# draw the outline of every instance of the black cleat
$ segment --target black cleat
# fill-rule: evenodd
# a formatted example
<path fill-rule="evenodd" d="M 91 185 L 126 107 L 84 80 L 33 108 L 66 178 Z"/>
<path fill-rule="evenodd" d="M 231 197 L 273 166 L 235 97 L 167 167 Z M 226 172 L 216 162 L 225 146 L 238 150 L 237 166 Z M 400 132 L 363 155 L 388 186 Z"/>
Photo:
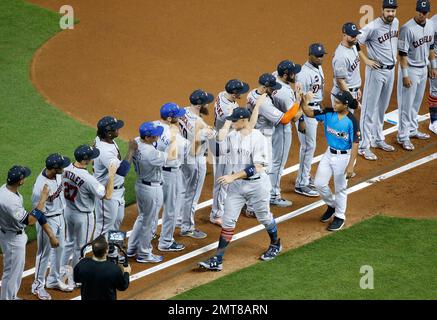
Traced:
<path fill-rule="evenodd" d="M 321 222 L 325 223 L 329 221 L 334 214 L 335 212 L 335 208 L 328 206 L 326 211 L 322 216 L 320 220 Z"/>

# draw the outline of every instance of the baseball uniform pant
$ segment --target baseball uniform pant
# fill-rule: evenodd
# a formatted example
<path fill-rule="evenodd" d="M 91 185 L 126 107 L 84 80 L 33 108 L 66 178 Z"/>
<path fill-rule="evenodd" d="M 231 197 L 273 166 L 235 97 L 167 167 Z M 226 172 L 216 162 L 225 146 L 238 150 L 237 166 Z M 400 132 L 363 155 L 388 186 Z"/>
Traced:
<path fill-rule="evenodd" d="M 360 119 L 360 126 L 362 139 L 359 146 L 360 149 L 369 149 L 372 139 L 377 143 L 382 142 L 386 139 L 383 132 L 384 116 L 389 104 L 393 89 L 395 70 L 382 69 L 375 70 L 367 66 L 366 67 L 366 72 Z"/>
<path fill-rule="evenodd" d="M 95 215 L 96 219 L 95 228 L 93 239 L 97 238 L 100 234 L 107 234 L 111 230 L 119 230 L 121 224 L 124 217 L 125 205 L 124 194 L 125 188 L 114 190 L 112 198 L 109 200 L 105 199 L 97 200 L 95 208 Z"/>
<path fill-rule="evenodd" d="M 212 209 L 210 214 L 210 218 L 214 219 L 223 217 L 224 207 L 224 203 L 226 198 L 228 186 L 224 186 L 218 183 L 217 180 L 220 177 L 226 174 L 226 167 L 225 163 L 219 163 L 217 162 L 213 164 L 214 179 L 213 192 L 213 200 Z M 216 157 L 217 159 L 222 157 Z"/>
<path fill-rule="evenodd" d="M 135 184 L 138 212 L 138 216 L 134 224 L 133 229 L 128 241 L 128 252 L 132 254 L 135 253 L 139 256 L 151 253 L 152 251 L 152 247 L 151 243 L 153 235 L 153 222 L 158 219 L 158 215 L 163 205 L 163 187 L 157 183 L 151 187 L 138 182 Z"/>
<path fill-rule="evenodd" d="M 47 222 L 59 242 L 59 246 L 56 248 L 52 248 L 50 242 L 49 238 L 40 225 L 36 223 L 37 239 L 37 252 L 35 266 L 35 279 L 32 285 L 32 289 L 38 289 L 44 287 L 46 282 L 46 277 L 45 277 L 50 261 L 50 271 L 47 280 L 47 284 L 56 284 L 60 278 L 61 258 L 65 242 L 65 223 L 63 214 L 59 215 L 60 216 L 47 217 Z"/>
<path fill-rule="evenodd" d="M 70 257 L 72 256 L 72 265 L 73 269 L 80 259 L 80 252 L 83 246 L 90 241 L 94 227 L 94 217 L 92 213 L 85 213 L 71 210 L 67 207 L 64 214 L 66 225 L 67 233 L 65 246 L 62 254 L 61 263 L 62 266 L 65 266 L 69 264 Z"/>
<path fill-rule="evenodd" d="M 418 114 L 423 98 L 425 91 L 427 79 L 427 67 L 422 68 L 408 67 L 409 78 L 412 80 L 412 86 L 409 88 L 404 87 L 403 84 L 402 72 L 399 72 L 398 77 L 398 86 L 397 95 L 399 112 L 398 141 L 403 142 L 409 140 L 411 135 L 416 134 L 418 129 Z"/>
<path fill-rule="evenodd" d="M 286 162 L 287 162 L 292 141 L 292 135 L 291 124 L 283 125 L 279 124 L 275 129 L 272 139 L 272 169 L 269 175 L 272 187 L 271 194 L 271 198 L 277 199 L 281 199 L 281 191 L 280 184 L 282 175 Z"/>
<path fill-rule="evenodd" d="M 0 295 L 0 300 L 13 300 L 17 298 L 17 293 L 20 287 L 25 263 L 25 252 L 27 240 L 27 236 L 24 232 L 18 235 L 14 232 L 7 231 L 4 233 L 0 230 L 0 244 L 3 255 L 3 271 Z"/>
<path fill-rule="evenodd" d="M 347 200 L 347 181 L 345 172 L 350 158 L 350 154 L 331 154 L 329 147 L 321 159 L 318 167 L 315 179 L 315 185 L 317 190 L 325 203 L 329 206 L 335 208 L 335 216 L 345 220 L 346 216 L 345 216 Z M 335 195 L 333 195 L 329 186 L 329 182 L 332 176 L 334 179 Z"/>
<path fill-rule="evenodd" d="M 181 207 L 182 219 L 181 232 L 192 231 L 195 229 L 195 223 L 194 218 L 197 205 L 200 197 L 204 182 L 206 173 L 206 159 L 203 155 L 202 157 L 196 157 L 194 164 L 183 164 L 181 168 L 182 174 L 183 179 L 182 180 L 184 185 L 183 188 L 185 191 L 183 195 Z"/>
<path fill-rule="evenodd" d="M 317 124 L 318 124 L 316 119 L 310 118 L 304 116 L 306 127 L 305 134 L 298 132 L 298 136 L 300 144 L 299 167 L 295 184 L 295 187 L 304 187 L 309 185 L 310 181 L 311 166 L 316 146 Z M 298 128 L 298 122 L 296 122 L 296 128 Z"/>

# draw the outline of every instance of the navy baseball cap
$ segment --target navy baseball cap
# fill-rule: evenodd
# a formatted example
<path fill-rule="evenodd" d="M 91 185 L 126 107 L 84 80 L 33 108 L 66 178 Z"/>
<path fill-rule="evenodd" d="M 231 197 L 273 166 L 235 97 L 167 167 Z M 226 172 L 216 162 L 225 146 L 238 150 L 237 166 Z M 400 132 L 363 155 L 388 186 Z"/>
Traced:
<path fill-rule="evenodd" d="M 250 111 L 248 109 L 239 107 L 234 109 L 231 115 L 226 117 L 226 120 L 229 120 L 235 122 L 241 119 L 249 119 L 251 115 Z"/>
<path fill-rule="evenodd" d="M 189 98 L 192 105 L 203 105 L 211 103 L 213 100 L 214 102 L 214 95 L 205 91 L 201 89 L 197 89 L 199 90 L 196 90 L 191 94 Z"/>
<path fill-rule="evenodd" d="M 46 166 L 46 168 L 50 170 L 53 169 L 57 169 L 66 168 L 71 162 L 69 158 L 68 157 L 64 157 L 61 155 L 57 153 L 53 154 L 52 154 L 47 157 L 45 162 Z"/>
<path fill-rule="evenodd" d="M 87 160 L 91 160 L 97 158 L 100 154 L 100 150 L 95 147 L 90 146 L 86 145 L 82 145 L 75 149 L 74 155 L 76 160 L 76 161 L 81 162 L 79 161 Z"/>
<path fill-rule="evenodd" d="M 343 25 L 342 32 L 347 35 L 352 37 L 356 37 L 358 35 L 362 33 L 358 30 L 358 29 L 357 25 L 351 22 L 348 22 Z"/>
<path fill-rule="evenodd" d="M 416 6 L 416 11 L 419 12 L 423 13 L 427 13 L 431 11 L 431 7 L 430 2 L 429 0 L 418 0 Z"/>
<path fill-rule="evenodd" d="M 357 104 L 355 100 L 349 91 L 342 91 L 336 94 L 332 93 L 332 95 L 336 98 L 342 103 L 346 105 L 350 108 L 352 109 L 356 109 L 358 105 Z"/>
<path fill-rule="evenodd" d="M 260 84 L 268 88 L 272 88 L 274 90 L 278 90 L 282 88 L 282 85 L 276 81 L 276 79 L 272 74 L 268 73 L 263 73 L 259 78 L 259 84 Z"/>
<path fill-rule="evenodd" d="M 175 103 L 170 102 L 165 104 L 161 107 L 160 112 L 162 118 L 166 118 L 171 117 L 176 118 L 184 116 L 186 112 L 186 110 L 181 108 Z"/>
<path fill-rule="evenodd" d="M 97 126 L 98 129 L 103 129 L 107 131 L 115 131 L 118 129 L 122 128 L 124 125 L 124 121 L 116 119 L 115 117 L 109 116 L 105 116 L 98 121 Z"/>
<path fill-rule="evenodd" d="M 285 74 L 297 74 L 301 71 L 302 67 L 301 65 L 293 63 L 292 61 L 288 60 L 284 60 L 280 62 L 277 67 L 277 71 L 279 76 L 283 76 Z"/>
<path fill-rule="evenodd" d="M 21 180 L 31 175 L 31 171 L 29 168 L 22 166 L 18 165 L 14 165 L 13 167 L 9 169 L 7 177 L 7 184 L 11 185 L 16 183 Z"/>
<path fill-rule="evenodd" d="M 163 127 L 158 125 L 153 122 L 145 122 L 140 126 L 139 131 L 140 137 L 154 137 L 162 135 L 164 129 Z"/>
<path fill-rule="evenodd" d="M 237 79 L 231 79 L 233 80 L 229 80 L 225 86 L 225 89 L 227 93 L 232 94 L 243 94 L 248 92 L 249 90 L 249 86 L 248 84 Z"/>
<path fill-rule="evenodd" d="M 318 43 L 314 43 L 310 45 L 309 49 L 309 53 L 310 55 L 319 56 L 325 55 L 327 53 L 323 45 L 324 44 Z"/>
<path fill-rule="evenodd" d="M 398 7 L 397 0 L 383 0 L 383 9 L 387 8 L 396 9 Z"/>

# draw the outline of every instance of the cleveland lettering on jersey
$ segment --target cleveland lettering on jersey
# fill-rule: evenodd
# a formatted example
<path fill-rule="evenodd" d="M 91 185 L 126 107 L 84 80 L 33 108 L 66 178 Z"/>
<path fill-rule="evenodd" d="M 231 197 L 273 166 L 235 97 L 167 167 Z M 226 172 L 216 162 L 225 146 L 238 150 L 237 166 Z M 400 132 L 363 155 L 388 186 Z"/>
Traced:
<path fill-rule="evenodd" d="M 433 42 L 433 36 L 425 36 L 423 37 L 418 40 L 413 42 L 414 49 L 415 48 L 417 48 L 427 43 L 432 42 Z"/>
<path fill-rule="evenodd" d="M 378 38 L 378 42 L 382 44 L 383 43 L 388 40 L 389 40 L 393 38 L 398 38 L 399 36 L 399 31 L 397 30 L 393 30 L 391 31 L 386 33 L 379 37 Z"/>
<path fill-rule="evenodd" d="M 351 66 L 351 70 L 353 71 L 358 67 L 360 63 L 360 59 L 358 55 L 354 62 Z"/>

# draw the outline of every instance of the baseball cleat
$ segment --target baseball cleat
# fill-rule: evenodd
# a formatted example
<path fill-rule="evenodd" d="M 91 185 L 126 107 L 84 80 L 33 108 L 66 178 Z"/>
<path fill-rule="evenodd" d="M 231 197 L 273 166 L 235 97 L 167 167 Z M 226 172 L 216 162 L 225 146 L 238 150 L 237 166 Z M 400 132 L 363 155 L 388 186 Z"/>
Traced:
<path fill-rule="evenodd" d="M 46 291 L 44 287 L 41 287 L 37 289 L 32 289 L 32 294 L 34 294 L 40 300 L 51 300 L 52 298 L 50 294 Z"/>
<path fill-rule="evenodd" d="M 139 256 L 135 260 L 139 263 L 158 263 L 163 261 L 164 259 L 164 257 L 150 253 L 145 255 Z"/>
<path fill-rule="evenodd" d="M 292 202 L 288 200 L 281 198 L 270 199 L 270 204 L 273 205 L 280 207 L 288 207 L 292 206 Z"/>
<path fill-rule="evenodd" d="M 408 151 L 413 151 L 415 147 L 414 146 L 411 142 L 410 140 L 405 140 L 407 141 L 399 142 L 398 140 L 398 142 L 402 147 L 404 149 Z"/>
<path fill-rule="evenodd" d="M 369 149 L 360 149 L 358 152 L 358 154 L 362 156 L 367 160 L 373 161 L 377 160 L 377 156 Z"/>
<path fill-rule="evenodd" d="M 309 181 L 309 182 L 308 186 L 313 189 L 317 188 L 315 186 L 315 178 L 314 178 L 310 176 Z"/>
<path fill-rule="evenodd" d="M 203 239 L 207 237 L 207 234 L 205 232 L 198 230 L 193 230 L 191 231 L 184 231 L 180 233 L 180 236 L 189 237 L 196 239 Z"/>
<path fill-rule="evenodd" d="M 433 121 L 435 122 L 429 124 L 429 130 L 433 132 L 433 133 L 437 135 L 437 121 Z"/>
<path fill-rule="evenodd" d="M 270 245 L 266 252 L 265 252 L 261 255 L 260 259 L 264 261 L 268 261 L 274 259 L 282 250 L 282 245 L 280 244 L 280 240 L 279 238 L 276 244 L 270 244 Z"/>
<path fill-rule="evenodd" d="M 310 186 L 305 186 L 303 187 L 295 187 L 295 192 L 302 195 L 310 197 L 318 197 L 319 195 L 319 193 L 315 190 L 309 187 Z"/>
<path fill-rule="evenodd" d="M 169 247 L 165 248 L 160 248 L 158 245 L 158 250 L 164 252 L 172 252 L 181 251 L 185 249 L 185 246 L 182 244 L 178 243 L 175 241 L 173 241 L 173 242 Z"/>
<path fill-rule="evenodd" d="M 198 263 L 199 267 L 212 271 L 221 271 L 223 267 L 222 261 L 216 256 L 213 257 L 209 259 Z"/>
<path fill-rule="evenodd" d="M 371 147 L 381 149 L 387 152 L 391 152 L 395 151 L 395 148 L 391 145 L 390 145 L 384 141 L 378 142 L 373 142 L 372 140 L 371 145 Z"/>
<path fill-rule="evenodd" d="M 132 258 L 136 256 L 137 255 L 136 252 L 131 252 L 127 251 L 126 253 L 128 258 Z"/>
<path fill-rule="evenodd" d="M 417 133 L 413 135 L 410 135 L 410 139 L 411 138 L 422 140 L 425 140 L 430 139 L 430 135 L 429 134 L 418 131 L 417 132 Z"/>
<path fill-rule="evenodd" d="M 332 223 L 328 226 L 327 230 L 332 231 L 336 231 L 341 230 L 345 223 L 345 220 L 337 217 L 335 217 Z"/>
<path fill-rule="evenodd" d="M 219 218 L 210 218 L 210 222 L 213 224 L 217 225 L 221 227 L 222 225 L 222 220 L 219 216 Z"/>
<path fill-rule="evenodd" d="M 53 289 L 65 292 L 69 292 L 73 291 L 74 288 L 59 280 L 57 282 L 53 284 L 49 283 L 46 284 L 46 288 L 51 289 Z"/>
<path fill-rule="evenodd" d="M 322 216 L 320 220 L 322 222 L 327 222 L 331 219 L 335 212 L 335 208 L 331 207 L 332 206 L 327 206 L 327 210 L 325 212 Z"/>
<path fill-rule="evenodd" d="M 256 218 L 256 215 L 254 211 L 248 210 L 247 209 L 243 211 L 244 215 L 249 218 Z"/>

